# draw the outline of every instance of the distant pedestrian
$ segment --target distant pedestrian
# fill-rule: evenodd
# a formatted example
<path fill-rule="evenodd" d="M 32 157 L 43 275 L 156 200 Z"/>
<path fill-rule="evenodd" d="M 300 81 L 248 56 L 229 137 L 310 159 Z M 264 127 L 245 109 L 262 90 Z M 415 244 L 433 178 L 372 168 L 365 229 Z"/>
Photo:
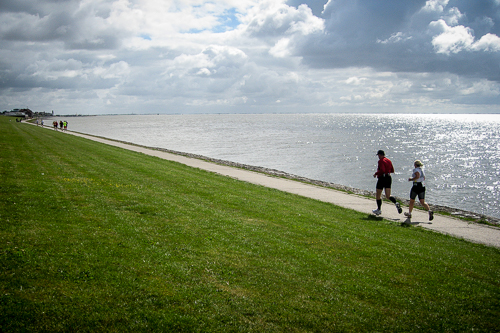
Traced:
<path fill-rule="evenodd" d="M 59 123 L 60 127 L 60 129 L 63 129 L 63 123 L 62 119 Z"/>
<path fill-rule="evenodd" d="M 41 123 L 42 128 L 44 125 L 44 120 L 42 118 Z"/>
<path fill-rule="evenodd" d="M 412 211 L 414 206 L 416 197 L 418 196 L 420 202 L 423 207 L 428 211 L 429 217 L 429 221 L 432 221 L 434 217 L 433 215 L 433 211 L 431 211 L 429 205 L 425 201 L 425 176 L 424 172 L 422 168 L 424 164 L 419 160 L 414 161 L 414 167 L 411 178 L 408 179 L 408 181 L 412 181 L 413 185 L 411 189 L 410 194 L 409 212 L 404 214 L 406 216 L 411 219 L 412 215 Z"/>
<path fill-rule="evenodd" d="M 68 125 L 67 121 L 65 121 L 63 122 L 64 130 L 67 130 L 67 123 Z"/>
<path fill-rule="evenodd" d="M 395 172 L 391 160 L 385 157 L 385 153 L 383 150 L 379 150 L 376 155 L 379 157 L 378 166 L 377 170 L 373 176 L 378 178 L 376 186 L 376 197 L 377 209 L 371 211 L 376 215 L 381 215 L 382 197 L 382 192 L 385 188 L 385 195 L 389 200 L 395 204 L 399 214 L 403 213 L 399 203 L 396 200 L 391 194 L 392 179 L 391 174 Z"/>
<path fill-rule="evenodd" d="M 55 131 L 56 130 L 57 131 L 58 126 L 58 122 L 57 121 L 53 121 L 53 126 Z"/>

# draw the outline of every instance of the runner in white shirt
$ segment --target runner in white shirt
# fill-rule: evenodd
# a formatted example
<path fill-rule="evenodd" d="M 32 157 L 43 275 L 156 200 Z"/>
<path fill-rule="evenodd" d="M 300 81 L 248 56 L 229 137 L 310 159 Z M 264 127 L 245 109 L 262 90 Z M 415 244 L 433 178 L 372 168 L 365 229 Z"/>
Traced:
<path fill-rule="evenodd" d="M 407 180 L 412 181 L 413 185 L 410 192 L 410 198 L 409 211 L 410 212 L 403 214 L 409 218 L 413 217 L 412 216 L 412 212 L 414 205 L 416 197 L 418 196 L 420 202 L 423 207 L 428 211 L 429 215 L 429 221 L 433 220 L 433 211 L 431 211 L 429 205 L 425 201 L 425 175 L 422 169 L 423 163 L 419 160 L 415 160 L 414 165 L 415 169 L 413 170 L 412 177 Z"/>

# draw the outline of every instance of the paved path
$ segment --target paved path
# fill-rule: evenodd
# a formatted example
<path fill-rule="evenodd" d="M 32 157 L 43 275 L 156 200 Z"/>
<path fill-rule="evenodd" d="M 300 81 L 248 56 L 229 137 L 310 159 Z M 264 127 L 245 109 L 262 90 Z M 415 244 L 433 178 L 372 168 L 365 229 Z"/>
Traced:
<path fill-rule="evenodd" d="M 114 146 L 181 163 L 193 167 L 209 171 L 244 181 L 327 202 L 346 208 L 369 214 L 376 206 L 375 200 L 336 190 L 267 175 L 260 173 L 227 166 L 220 165 L 202 160 L 146 148 L 69 131 L 67 133 Z M 478 243 L 500 248 L 500 228 L 468 222 L 451 217 L 436 214 L 433 221 L 429 223 L 427 211 L 414 210 L 411 224 L 454 236 Z M 382 217 L 391 221 L 402 222 L 406 220 L 403 214 L 398 214 L 395 205 L 384 202 L 382 208 Z M 407 207 L 402 208 L 407 212 Z"/>

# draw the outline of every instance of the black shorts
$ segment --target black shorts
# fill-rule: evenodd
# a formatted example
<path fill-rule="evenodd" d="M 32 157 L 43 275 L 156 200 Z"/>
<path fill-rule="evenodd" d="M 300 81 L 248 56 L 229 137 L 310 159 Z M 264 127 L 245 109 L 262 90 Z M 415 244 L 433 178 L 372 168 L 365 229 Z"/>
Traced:
<path fill-rule="evenodd" d="M 392 185 L 392 177 L 389 175 L 385 176 L 383 176 L 379 177 L 376 185 L 376 189 L 382 189 L 386 188 L 390 189 Z"/>
<path fill-rule="evenodd" d="M 419 200 L 425 199 L 425 186 L 423 186 L 421 182 L 414 184 L 410 192 L 410 199 L 415 200 L 415 199 L 418 195 Z"/>

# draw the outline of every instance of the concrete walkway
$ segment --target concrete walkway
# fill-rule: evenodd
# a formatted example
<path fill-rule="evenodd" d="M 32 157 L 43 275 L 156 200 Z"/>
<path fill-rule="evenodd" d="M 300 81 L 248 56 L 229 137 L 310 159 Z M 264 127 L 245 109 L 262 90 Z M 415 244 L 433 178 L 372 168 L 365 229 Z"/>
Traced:
<path fill-rule="evenodd" d="M 220 165 L 197 159 L 141 147 L 74 132 L 69 131 L 65 133 L 71 134 L 106 144 L 181 163 L 191 167 L 202 169 L 247 182 L 264 186 L 330 203 L 371 215 L 371 210 L 376 208 L 375 200 L 336 190 L 286 179 L 274 177 L 260 173 L 227 166 Z M 414 209 L 410 225 L 421 227 L 486 245 L 500 248 L 500 228 L 463 221 L 455 218 L 436 214 L 432 222 L 428 221 L 428 216 L 427 212 Z M 394 204 L 384 202 L 382 208 L 382 217 L 388 220 L 399 222 L 407 221 L 403 214 L 398 214 Z M 403 207 L 403 211 L 407 211 L 408 207 Z"/>

